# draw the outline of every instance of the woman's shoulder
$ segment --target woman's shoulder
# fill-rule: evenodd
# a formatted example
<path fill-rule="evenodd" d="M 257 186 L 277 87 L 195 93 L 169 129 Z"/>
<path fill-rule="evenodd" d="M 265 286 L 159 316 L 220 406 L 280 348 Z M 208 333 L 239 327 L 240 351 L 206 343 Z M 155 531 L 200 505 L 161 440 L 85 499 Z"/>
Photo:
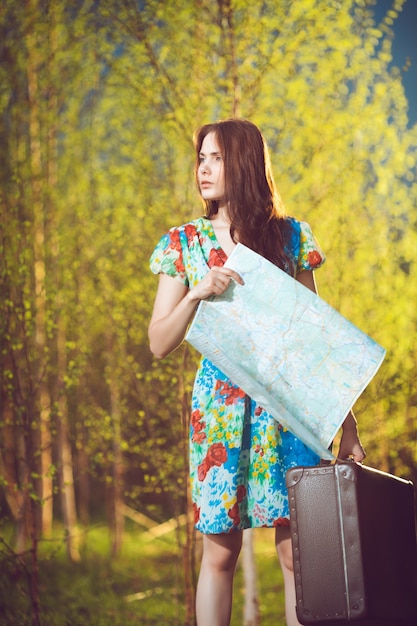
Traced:
<path fill-rule="evenodd" d="M 206 229 L 210 223 L 210 219 L 203 217 L 199 217 L 195 219 L 177 226 L 173 226 L 169 228 L 169 232 L 180 231 L 184 231 L 197 230 Z"/>
<path fill-rule="evenodd" d="M 312 231 L 310 224 L 304 220 L 300 220 L 292 216 L 284 216 L 284 220 L 287 226 L 298 234 L 302 234 L 309 233 Z"/>
<path fill-rule="evenodd" d="M 289 226 L 291 226 L 295 229 L 299 230 L 304 224 L 306 224 L 307 223 L 302 220 L 300 220 L 293 216 L 287 215 L 286 214 L 283 218 L 284 222 Z"/>
<path fill-rule="evenodd" d="M 286 252 L 292 259 L 298 271 L 315 269 L 321 266 L 325 261 L 326 257 L 313 233 L 310 225 L 307 221 L 302 221 L 290 216 L 284 218 L 286 226 L 288 229 L 285 236 L 286 242 Z"/>
<path fill-rule="evenodd" d="M 301 231 L 301 222 L 293 216 L 284 215 L 281 219 L 281 231 L 283 234 L 284 238 L 287 242 L 293 242 L 298 241 Z"/>

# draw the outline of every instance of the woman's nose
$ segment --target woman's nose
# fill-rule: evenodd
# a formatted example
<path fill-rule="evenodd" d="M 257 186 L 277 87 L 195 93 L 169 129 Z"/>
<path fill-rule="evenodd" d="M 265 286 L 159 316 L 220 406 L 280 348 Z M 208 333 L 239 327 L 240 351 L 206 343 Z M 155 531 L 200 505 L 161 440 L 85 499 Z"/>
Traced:
<path fill-rule="evenodd" d="M 208 162 L 202 162 L 200 165 L 200 172 L 203 173 L 209 173 L 209 167 L 207 163 Z"/>

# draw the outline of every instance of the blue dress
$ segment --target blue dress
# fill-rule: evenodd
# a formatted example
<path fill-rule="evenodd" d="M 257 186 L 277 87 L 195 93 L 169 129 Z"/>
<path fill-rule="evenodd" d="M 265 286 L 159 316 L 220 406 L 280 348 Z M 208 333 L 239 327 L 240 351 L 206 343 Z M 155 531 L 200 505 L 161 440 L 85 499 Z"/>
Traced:
<path fill-rule="evenodd" d="M 320 458 L 238 387 L 207 359 L 202 358 L 195 378 L 190 429 L 190 475 L 195 527 L 205 534 L 227 533 L 252 527 L 272 527 L 289 524 L 288 497 L 284 477 L 289 468 L 300 465 L 318 465 Z M 196 285 L 211 267 L 223 265 L 227 258 L 217 240 L 210 221 L 206 218 L 199 218 L 182 226 L 173 228 L 161 238 L 152 255 L 150 262 L 151 269 L 155 274 L 164 273 L 174 277 L 190 288 Z M 324 263 L 325 258 L 308 224 L 286 217 L 286 254 L 290 261 L 285 270 L 295 277 L 301 270 L 314 270 Z"/>

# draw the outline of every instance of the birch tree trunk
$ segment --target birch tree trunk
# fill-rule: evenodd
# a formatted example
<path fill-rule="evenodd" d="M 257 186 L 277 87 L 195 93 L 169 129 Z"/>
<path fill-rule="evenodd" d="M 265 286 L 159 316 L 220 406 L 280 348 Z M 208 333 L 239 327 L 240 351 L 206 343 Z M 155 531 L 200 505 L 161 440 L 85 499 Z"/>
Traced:
<path fill-rule="evenodd" d="M 27 59 L 27 66 L 29 133 L 33 222 L 34 270 L 35 310 L 35 331 L 36 371 L 34 371 L 34 388 L 36 400 L 36 411 L 39 415 L 39 450 L 40 454 L 39 481 L 39 496 L 42 506 L 39 515 L 41 533 L 47 536 L 51 534 L 53 509 L 52 494 L 52 478 L 51 474 L 52 460 L 50 419 L 51 411 L 51 398 L 47 379 L 48 369 L 46 317 L 47 313 L 45 240 L 45 227 L 46 217 L 44 212 L 43 189 L 41 118 L 40 104 L 42 95 L 38 83 L 41 64 L 42 44 L 38 39 L 35 29 L 29 29 L 26 37 Z M 38 4 L 38 0 L 30 0 L 30 14 L 36 16 L 41 9 Z"/>
<path fill-rule="evenodd" d="M 124 526 L 123 503 L 123 458 L 121 442 L 121 403 L 119 382 L 117 376 L 117 360 L 114 355 L 116 341 L 110 328 L 107 340 L 107 382 L 110 393 L 110 410 L 113 428 L 113 456 L 112 479 L 112 488 L 110 491 L 110 511 L 112 535 L 112 556 L 117 556 L 120 552 L 122 544 Z"/>
<path fill-rule="evenodd" d="M 45 205 L 49 223 L 48 235 L 51 251 L 49 262 L 50 271 L 56 291 L 55 297 L 49 299 L 54 307 L 56 347 L 56 377 L 55 396 L 57 408 L 57 443 L 58 471 L 61 508 L 66 534 L 67 553 L 71 561 L 78 562 L 80 558 L 76 530 L 77 518 L 74 485 L 73 462 L 68 422 L 68 405 L 65 381 L 67 370 L 66 324 L 70 313 L 66 308 L 67 303 L 65 295 L 66 286 L 65 273 L 66 256 L 60 244 L 59 234 L 60 216 L 56 201 L 56 191 L 58 184 L 58 124 L 60 67 L 57 61 L 59 49 L 57 23 L 59 19 L 57 0 L 49 0 L 48 45 L 49 53 L 47 57 L 48 71 L 48 81 L 46 86 L 48 106 L 45 112 L 47 129 L 45 141 L 47 147 Z"/>
<path fill-rule="evenodd" d="M 67 370 L 66 353 L 66 344 L 64 322 L 61 316 L 58 322 L 57 349 L 58 365 L 58 393 L 57 404 L 58 408 L 57 429 L 58 441 L 57 451 L 59 458 L 59 474 L 61 506 L 66 534 L 67 553 L 71 561 L 76 562 L 80 562 L 80 557 L 77 533 L 77 518 L 74 485 L 72 450 L 70 442 L 68 422 L 68 408 L 67 399 L 64 386 L 64 378 Z"/>
<path fill-rule="evenodd" d="M 90 519 L 89 503 L 90 501 L 90 485 L 89 462 L 88 455 L 86 451 L 87 437 L 86 429 L 82 421 L 78 421 L 76 425 L 76 439 L 77 445 L 76 454 L 76 458 L 78 494 L 78 506 L 79 520 L 84 526 L 88 526 Z"/>
<path fill-rule="evenodd" d="M 13 409 L 9 398 L 2 398 L 3 404 L 3 410 L 2 417 L 3 425 L 1 429 L 2 445 L 0 452 L 0 475 L 4 477 L 4 492 L 13 520 L 16 525 L 11 547 L 18 555 L 26 551 L 29 534 L 26 511 L 28 507 L 27 474 L 27 467 L 24 461 L 24 438 L 22 430 L 13 427 Z"/>
<path fill-rule="evenodd" d="M 196 563 L 196 533 L 194 527 L 194 514 L 192 505 L 188 463 L 186 463 L 184 471 L 184 482 L 186 486 L 186 498 L 187 512 L 185 534 L 185 542 L 183 546 L 183 568 L 186 612 L 185 617 L 185 626 L 194 626 L 196 618 L 195 613 L 195 596 L 197 584 Z M 189 350 L 184 346 L 182 366 L 178 374 L 178 390 L 181 409 L 182 443 L 182 453 L 188 460 L 188 437 L 190 418 L 190 398 L 186 387 L 185 374 L 189 368 Z"/>

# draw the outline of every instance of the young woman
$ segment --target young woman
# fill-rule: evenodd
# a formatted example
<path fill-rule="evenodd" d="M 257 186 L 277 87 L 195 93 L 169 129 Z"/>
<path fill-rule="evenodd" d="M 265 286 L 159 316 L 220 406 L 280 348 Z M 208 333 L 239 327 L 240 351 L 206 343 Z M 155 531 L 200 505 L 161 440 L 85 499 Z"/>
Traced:
<path fill-rule="evenodd" d="M 258 128 L 247 120 L 231 119 L 201 127 L 196 136 L 196 181 L 205 206 L 205 216 L 169 231 L 158 243 L 151 258 L 151 270 L 160 276 L 149 332 L 151 351 L 161 359 L 181 344 L 198 302 L 225 291 L 232 279 L 243 285 L 242 277 L 223 265 L 238 241 L 260 254 L 315 292 L 314 270 L 324 262 L 324 256 L 316 241 L 308 224 L 286 216 L 274 183 L 266 142 Z M 275 527 L 277 551 L 284 574 L 287 624 L 291 626 L 298 624 L 295 612 L 295 593 L 289 525 L 289 511 L 285 479 L 286 469 L 299 465 L 318 465 L 321 459 L 315 454 L 240 389 L 209 361 L 202 358 L 194 385 L 190 434 L 190 473 L 196 528 L 203 533 L 203 554 L 197 590 L 196 607 L 198 626 L 226 626 L 230 623 L 234 571 L 241 547 L 243 529 L 253 527 Z M 344 422 L 339 454 L 342 459 L 350 456 L 359 463 L 366 456 L 359 439 L 356 418 L 350 412 Z"/>

